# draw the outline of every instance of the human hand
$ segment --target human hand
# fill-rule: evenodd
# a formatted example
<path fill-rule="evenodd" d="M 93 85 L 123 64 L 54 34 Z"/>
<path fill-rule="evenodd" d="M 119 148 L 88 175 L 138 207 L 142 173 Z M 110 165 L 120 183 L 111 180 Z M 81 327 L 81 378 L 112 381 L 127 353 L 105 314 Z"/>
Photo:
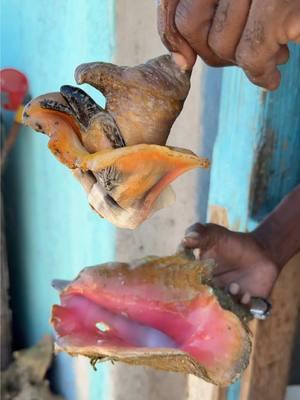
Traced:
<path fill-rule="evenodd" d="M 193 249 L 199 249 L 199 258 L 203 260 L 208 259 L 214 259 L 217 265 L 213 273 L 213 282 L 216 286 L 228 290 L 240 302 L 244 304 L 249 304 L 252 297 L 259 297 L 266 298 L 270 295 L 272 288 L 279 273 L 279 269 L 268 252 L 258 240 L 255 236 L 255 233 L 243 233 L 233 232 L 221 226 L 214 224 L 208 224 L 204 225 L 197 223 L 187 229 L 183 243 L 185 247 Z"/>
<path fill-rule="evenodd" d="M 289 41 L 300 43 L 300 0 L 285 1 L 279 0 L 221 0 L 160 0 L 158 8 L 158 28 L 162 41 L 171 52 L 175 52 L 179 63 L 186 69 L 191 69 L 196 59 L 196 53 L 209 65 L 214 66 L 238 65 L 243 69 L 250 80 L 255 84 L 270 90 L 276 89 L 280 82 L 280 73 L 277 66 L 286 63 L 289 57 L 289 51 L 287 45 Z"/>

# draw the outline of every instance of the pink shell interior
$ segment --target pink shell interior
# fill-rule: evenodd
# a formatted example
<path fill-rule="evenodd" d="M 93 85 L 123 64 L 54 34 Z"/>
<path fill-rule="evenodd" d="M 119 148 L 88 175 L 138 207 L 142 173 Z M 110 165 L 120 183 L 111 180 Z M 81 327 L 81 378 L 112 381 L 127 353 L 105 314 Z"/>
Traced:
<path fill-rule="evenodd" d="M 52 321 L 60 340 L 64 345 L 87 346 L 99 347 L 99 355 L 105 347 L 130 348 L 163 348 L 180 350 L 187 353 L 207 368 L 217 369 L 227 364 L 230 368 L 235 354 L 240 352 L 240 345 L 243 340 L 242 333 L 237 330 L 237 317 L 221 307 L 212 290 L 209 286 L 203 285 L 198 294 L 191 295 L 185 288 L 167 288 L 161 283 L 141 282 L 139 278 L 134 282 L 134 277 L 120 273 L 116 276 L 103 276 L 97 273 L 97 267 L 85 269 L 78 279 L 67 285 L 61 293 L 61 304 L 53 307 Z"/>

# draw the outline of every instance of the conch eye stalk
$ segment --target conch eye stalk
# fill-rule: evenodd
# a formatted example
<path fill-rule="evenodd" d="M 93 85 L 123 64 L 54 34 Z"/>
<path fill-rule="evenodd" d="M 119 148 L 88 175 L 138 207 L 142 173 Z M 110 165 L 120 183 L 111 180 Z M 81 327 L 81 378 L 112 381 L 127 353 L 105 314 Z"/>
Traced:
<path fill-rule="evenodd" d="M 57 159 L 71 169 L 88 194 L 89 203 L 97 213 L 119 227 L 134 229 L 157 210 L 174 202 L 174 195 L 169 184 L 181 174 L 197 167 L 208 168 L 208 159 L 201 159 L 188 150 L 165 146 L 171 127 L 181 110 L 190 87 L 190 73 L 181 71 L 176 65 L 170 56 L 166 55 L 154 59 L 135 67 L 120 67 L 112 64 L 99 62 L 80 65 L 74 74 L 78 83 L 87 83 L 99 89 L 105 96 L 107 101 L 105 109 L 96 104 L 94 100 L 80 88 L 67 85 L 62 86 L 59 93 L 51 93 L 38 97 L 30 102 L 24 109 L 23 122 L 34 129 L 47 134 L 50 138 L 48 146 Z"/>
<path fill-rule="evenodd" d="M 193 374 L 217 385 L 226 386 L 236 380 L 248 364 L 251 345 L 247 323 L 249 316 L 247 310 L 234 303 L 230 296 L 213 287 L 211 281 L 213 263 L 196 261 L 191 254 L 178 253 L 173 256 L 160 258 L 156 257 L 147 257 L 132 264 L 120 263 L 109 263 L 84 269 L 74 281 L 54 281 L 54 286 L 60 293 L 61 305 L 53 305 L 51 321 L 57 335 L 56 349 L 74 355 L 85 355 L 93 362 L 104 360 L 120 361 L 131 364 L 148 366 L 163 370 Z"/>

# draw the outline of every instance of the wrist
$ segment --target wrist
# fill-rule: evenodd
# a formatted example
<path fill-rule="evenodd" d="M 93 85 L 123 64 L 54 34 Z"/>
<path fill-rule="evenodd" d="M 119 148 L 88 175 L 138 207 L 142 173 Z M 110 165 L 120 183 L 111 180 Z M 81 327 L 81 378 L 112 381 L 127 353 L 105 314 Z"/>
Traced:
<path fill-rule="evenodd" d="M 296 189 L 284 198 L 284 199 L 274 211 L 252 232 L 252 236 L 264 247 L 280 270 L 284 267 L 284 266 L 296 253 L 300 251 L 300 184 Z"/>
<path fill-rule="evenodd" d="M 264 250 L 277 267 L 279 273 L 285 264 L 282 260 L 282 256 L 280 253 L 280 246 L 277 246 L 275 238 L 278 238 L 279 229 L 272 221 L 268 221 L 268 223 L 264 223 L 260 224 L 256 229 L 251 232 L 251 235 L 254 239 Z"/>

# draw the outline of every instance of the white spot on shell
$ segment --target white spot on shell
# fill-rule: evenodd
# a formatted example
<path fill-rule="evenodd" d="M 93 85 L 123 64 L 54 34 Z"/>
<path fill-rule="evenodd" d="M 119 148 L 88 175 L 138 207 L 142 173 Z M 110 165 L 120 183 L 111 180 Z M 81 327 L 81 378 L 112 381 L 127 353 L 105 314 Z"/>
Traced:
<path fill-rule="evenodd" d="M 106 323 L 102 322 L 98 322 L 95 324 L 97 329 L 98 329 L 102 332 L 104 333 L 110 330 L 109 324 L 108 326 Z"/>

